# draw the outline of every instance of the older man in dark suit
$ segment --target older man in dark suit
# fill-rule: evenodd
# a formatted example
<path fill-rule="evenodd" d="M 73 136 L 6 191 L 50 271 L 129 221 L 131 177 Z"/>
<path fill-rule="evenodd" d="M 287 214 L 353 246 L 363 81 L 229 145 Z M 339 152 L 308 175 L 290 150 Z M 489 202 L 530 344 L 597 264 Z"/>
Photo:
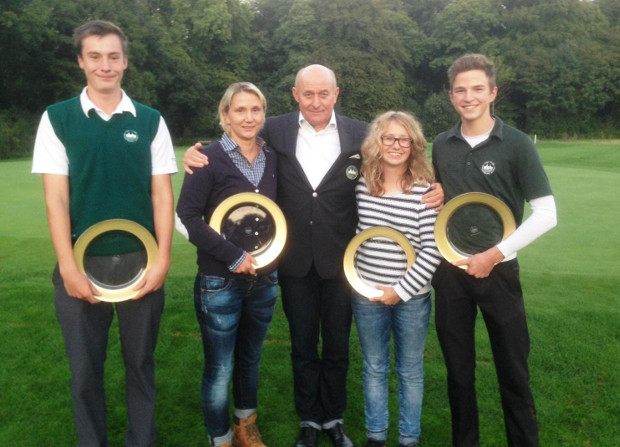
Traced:
<path fill-rule="evenodd" d="M 350 290 L 343 275 L 342 260 L 346 246 L 355 234 L 357 216 L 354 194 L 361 162 L 360 148 L 366 132 L 366 123 L 335 114 L 334 109 L 339 93 L 334 73 L 329 68 L 319 65 L 311 65 L 298 72 L 293 93 L 301 111 L 267 119 L 262 133 L 266 141 L 278 153 L 278 202 L 287 219 L 289 234 L 279 265 L 280 284 L 284 310 L 290 326 L 295 403 L 301 422 L 301 431 L 297 447 L 316 446 L 319 430 L 325 430 L 336 446 L 352 446 L 351 442 L 343 431 L 342 422 L 346 404 L 346 383 L 351 315 Z M 322 337 L 321 353 L 318 352 L 319 333 Z"/>
<path fill-rule="evenodd" d="M 294 397 L 301 428 L 296 447 L 316 447 L 320 431 L 325 431 L 336 447 L 349 447 L 353 445 L 343 429 L 343 416 L 346 406 L 346 381 L 348 366 L 350 329 L 352 316 L 349 287 L 344 276 L 342 265 L 345 248 L 355 234 L 357 214 L 354 190 L 358 179 L 361 162 L 360 150 L 368 124 L 334 113 L 334 107 L 340 93 L 333 70 L 321 65 L 311 65 L 299 70 L 292 92 L 299 105 L 299 111 L 267 119 L 261 134 L 267 145 L 275 150 L 278 156 L 278 203 L 287 219 L 288 233 L 286 246 L 281 256 L 278 269 L 284 310 L 289 323 L 292 348 L 291 356 L 294 375 Z M 194 147 L 187 150 L 183 166 L 200 166 L 208 161 Z M 429 206 L 438 207 L 443 201 L 443 192 L 440 188 L 425 198 Z M 319 336 L 322 342 L 319 355 Z"/>

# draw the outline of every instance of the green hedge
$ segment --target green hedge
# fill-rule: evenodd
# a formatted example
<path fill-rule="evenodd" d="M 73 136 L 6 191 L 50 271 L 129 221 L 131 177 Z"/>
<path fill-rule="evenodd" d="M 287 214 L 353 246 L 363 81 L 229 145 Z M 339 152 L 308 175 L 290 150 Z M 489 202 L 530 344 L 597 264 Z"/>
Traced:
<path fill-rule="evenodd" d="M 31 156 L 39 120 L 39 116 L 35 116 L 31 113 L 14 110 L 0 110 L 0 160 L 5 159 Z"/>

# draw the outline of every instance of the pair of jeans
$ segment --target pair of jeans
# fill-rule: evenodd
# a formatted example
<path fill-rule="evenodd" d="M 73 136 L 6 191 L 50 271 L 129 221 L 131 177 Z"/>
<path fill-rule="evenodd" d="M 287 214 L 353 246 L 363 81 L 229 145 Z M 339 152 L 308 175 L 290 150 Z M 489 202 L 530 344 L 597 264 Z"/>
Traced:
<path fill-rule="evenodd" d="M 363 357 L 363 384 L 365 404 L 365 417 L 368 438 L 386 441 L 388 428 L 388 375 L 390 367 L 390 339 L 393 335 L 396 371 L 398 379 L 399 423 L 399 442 L 405 444 L 418 441 L 420 434 L 420 423 L 423 395 L 423 357 L 432 304 L 430 292 L 412 297 L 409 301 L 399 301 L 396 305 L 390 306 L 371 301 L 354 293 L 352 297 L 352 306 Z"/>
<path fill-rule="evenodd" d="M 202 402 L 205 426 L 211 438 L 217 438 L 227 435 L 230 429 L 228 386 L 232 376 L 234 406 L 239 409 L 255 409 L 257 405 L 257 397 L 259 366 L 263 343 L 271 321 L 277 296 L 277 272 L 262 276 L 238 276 L 226 278 L 199 273 L 195 279 L 194 290 L 194 305 L 202 336 L 204 356 L 204 368 L 202 380 Z"/>
<path fill-rule="evenodd" d="M 508 446 L 539 446 L 538 429 L 534 401 L 529 383 L 529 372 L 528 361 L 530 342 L 519 274 L 519 265 L 517 259 L 496 264 L 488 278 L 478 279 L 470 276 L 463 270 L 443 261 L 437 270 L 432 281 L 435 290 L 436 312 L 435 316 L 437 333 L 447 367 L 448 389 L 452 417 L 453 445 L 460 447 L 476 447 L 480 445 L 478 411 L 475 386 L 475 327 L 478 307 L 482 314 L 488 333 L 498 379 L 508 442 Z"/>
<path fill-rule="evenodd" d="M 346 386 L 349 356 L 349 338 L 352 319 L 351 308 L 350 289 L 344 278 L 330 279 L 322 279 L 313 266 L 305 277 L 294 277 L 281 275 L 280 282 L 283 306 L 289 325 L 291 340 L 291 354 L 294 382 L 294 397 L 296 409 L 303 427 L 307 425 L 318 428 L 337 420 L 342 420 L 346 406 Z M 322 349 L 319 356 L 319 345 Z"/>

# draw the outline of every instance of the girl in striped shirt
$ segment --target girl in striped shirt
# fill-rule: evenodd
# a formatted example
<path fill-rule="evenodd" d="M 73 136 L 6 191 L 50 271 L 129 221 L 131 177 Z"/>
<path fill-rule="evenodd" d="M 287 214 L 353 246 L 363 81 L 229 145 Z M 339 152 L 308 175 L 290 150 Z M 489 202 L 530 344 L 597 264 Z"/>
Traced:
<path fill-rule="evenodd" d="M 433 178 L 433 172 L 425 153 L 426 142 L 416 119 L 408 113 L 391 111 L 378 116 L 371 124 L 368 135 L 362 146 L 362 176 L 356 190 L 359 219 L 357 233 L 371 227 L 386 226 L 397 230 L 405 235 L 415 249 L 416 257 L 414 264 L 408 270 L 406 256 L 398 244 L 385 238 L 371 238 L 361 245 L 356 254 L 356 266 L 359 276 L 366 282 L 382 290 L 383 294 L 377 298 L 367 298 L 353 293 L 352 304 L 364 361 L 363 380 L 368 447 L 385 446 L 388 432 L 388 389 L 387 380 L 390 362 L 390 336 L 394 337 L 396 367 L 398 378 L 399 420 L 399 447 L 413 447 L 418 446 L 423 389 L 423 357 L 425 341 L 431 310 L 430 280 L 441 259 L 434 240 L 434 225 L 437 213 L 421 202 L 422 195 L 428 191 Z"/>

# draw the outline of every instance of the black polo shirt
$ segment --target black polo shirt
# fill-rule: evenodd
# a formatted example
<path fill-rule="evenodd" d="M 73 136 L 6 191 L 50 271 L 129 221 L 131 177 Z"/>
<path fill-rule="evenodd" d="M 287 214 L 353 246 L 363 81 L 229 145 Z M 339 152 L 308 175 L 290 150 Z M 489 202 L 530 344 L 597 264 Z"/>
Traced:
<path fill-rule="evenodd" d="M 534 144 L 527 134 L 505 124 L 495 116 L 495 124 L 488 139 L 473 148 L 462 138 L 460 122 L 449 130 L 438 135 L 433 144 L 432 153 L 432 160 L 437 179 L 443 185 L 446 202 L 458 195 L 469 192 L 483 192 L 497 197 L 507 204 L 513 213 L 517 226 L 522 222 L 525 202 L 552 194 L 551 188 L 536 148 Z"/>

